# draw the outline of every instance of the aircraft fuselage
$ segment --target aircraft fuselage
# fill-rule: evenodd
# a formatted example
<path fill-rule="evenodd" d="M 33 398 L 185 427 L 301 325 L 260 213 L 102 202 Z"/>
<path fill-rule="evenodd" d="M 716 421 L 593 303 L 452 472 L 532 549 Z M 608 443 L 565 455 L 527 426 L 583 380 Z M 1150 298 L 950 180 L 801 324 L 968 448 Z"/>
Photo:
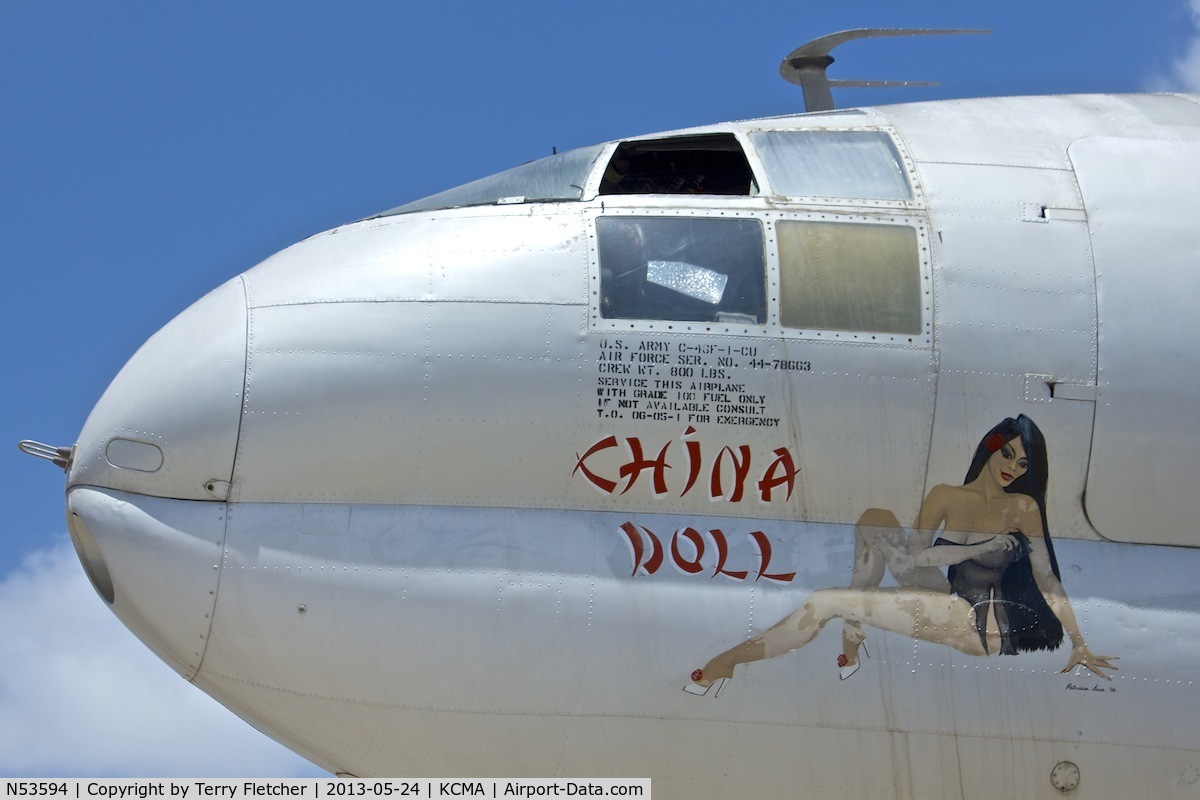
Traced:
<path fill-rule="evenodd" d="M 1194 663 L 1200 542 L 1190 521 L 1200 373 L 1190 305 L 1200 293 L 1195 212 L 1200 176 L 1200 107 L 1192 96 L 997 99 L 909 105 L 733 123 L 601 145 L 526 171 L 529 189 L 497 180 L 494 198 L 446 199 L 338 227 L 292 246 L 216 289 L 150 339 L 111 385 L 81 433 L 69 475 L 68 518 L 85 567 L 117 616 L 181 674 L 274 738 L 332 771 L 361 775 L 651 777 L 661 798 L 808 790 L 840 797 L 1183 796 L 1200 775 Z M 1025 558 L 1044 601 L 1024 623 L 1006 570 Z M 1022 637 L 1058 623 L 1062 644 L 1019 651 Z M 537 194 L 575 169 L 577 196 Z M 1021 421 L 1022 435 L 987 434 L 1006 418 Z M 729 685 L 715 685 L 727 653 L 737 664 Z"/>

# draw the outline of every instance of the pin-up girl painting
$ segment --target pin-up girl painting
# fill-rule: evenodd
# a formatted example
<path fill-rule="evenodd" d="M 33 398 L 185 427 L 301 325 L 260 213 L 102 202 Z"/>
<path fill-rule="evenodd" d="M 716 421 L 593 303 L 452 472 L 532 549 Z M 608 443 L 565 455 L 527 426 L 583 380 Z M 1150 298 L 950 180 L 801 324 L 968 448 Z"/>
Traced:
<path fill-rule="evenodd" d="M 1107 679 L 1114 658 L 1092 654 L 1086 645 L 1060 581 L 1060 574 L 1046 520 L 1045 501 L 1048 470 L 1044 435 L 1028 417 L 1003 420 L 980 440 L 962 486 L 936 485 L 922 503 L 913 532 L 907 536 L 892 512 L 870 508 L 856 525 L 855 560 L 850 587 L 815 590 L 800 608 L 761 634 L 712 658 L 702 669 L 694 671 L 686 690 L 701 695 L 732 677 L 735 666 L 781 655 L 806 645 L 832 619 L 843 619 L 843 651 L 838 660 L 843 680 L 857 672 L 859 651 L 865 640 L 863 625 L 950 646 L 968 655 L 1007 654 L 1058 648 L 1066 631 L 1073 647 L 1064 673 L 1080 665 Z M 899 586 L 881 587 L 885 571 L 890 571 Z"/>

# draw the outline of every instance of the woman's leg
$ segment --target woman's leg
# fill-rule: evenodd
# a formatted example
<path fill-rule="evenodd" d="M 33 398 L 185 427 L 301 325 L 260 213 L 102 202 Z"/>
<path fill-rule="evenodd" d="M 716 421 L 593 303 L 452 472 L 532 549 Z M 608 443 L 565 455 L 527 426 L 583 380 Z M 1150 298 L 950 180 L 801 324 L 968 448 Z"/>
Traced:
<path fill-rule="evenodd" d="M 909 536 L 891 511 L 873 508 L 864 512 L 855 527 L 855 555 L 850 584 L 850 588 L 860 589 L 880 586 L 886 570 L 891 572 L 898 585 L 948 593 L 951 589 L 944 575 L 937 567 L 919 567 L 911 563 L 910 550 L 913 545 Z M 859 647 L 866 637 L 859 623 L 848 620 L 843 624 L 843 647 L 839 665 L 844 668 L 857 663 Z"/>
<path fill-rule="evenodd" d="M 918 541 L 908 534 L 892 512 L 882 509 L 867 509 L 860 518 L 855 528 L 855 559 L 851 579 L 851 588 L 866 588 L 880 585 L 886 568 L 899 586 L 949 592 L 950 588 L 943 571 L 937 567 L 915 565 L 913 561 L 914 551 L 920 551 L 933 542 Z"/>
<path fill-rule="evenodd" d="M 906 533 L 893 513 L 882 509 L 868 509 L 860 518 L 855 527 L 854 561 L 850 584 L 850 588 L 870 588 L 880 586 L 891 554 L 892 560 L 906 549 Z M 847 619 L 842 626 L 842 654 L 837 664 L 843 669 L 857 664 L 859 647 L 866 637 L 859 623 Z"/>
<path fill-rule="evenodd" d="M 698 683 L 706 686 L 716 679 L 732 677 L 735 666 L 781 655 L 799 648 L 811 641 L 830 619 L 840 618 L 849 623 L 862 624 L 922 640 L 945 644 L 969 655 L 986 655 L 976 632 L 973 609 L 966 600 L 951 594 L 913 588 L 854 589 L 819 589 L 797 610 L 766 631 L 714 657 L 703 668 Z"/>

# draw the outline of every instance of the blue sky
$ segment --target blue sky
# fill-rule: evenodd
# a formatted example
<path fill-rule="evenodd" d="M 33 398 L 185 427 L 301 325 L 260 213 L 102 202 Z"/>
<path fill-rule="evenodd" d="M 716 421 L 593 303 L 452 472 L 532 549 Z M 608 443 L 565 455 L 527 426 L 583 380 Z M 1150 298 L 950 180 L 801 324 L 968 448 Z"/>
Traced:
<path fill-rule="evenodd" d="M 95 597 L 65 544 L 61 472 L 16 452 L 23 437 L 69 446 L 106 385 L 142 341 L 203 293 L 299 238 L 552 152 L 620 137 L 730 119 L 801 111 L 800 91 L 778 78 L 778 63 L 794 47 L 821 34 L 862 26 L 991 28 L 992 35 L 850 43 L 837 51 L 831 77 L 941 80 L 941 88 L 834 92 L 841 106 L 985 95 L 1200 90 L 1199 0 L 1156 0 L 1140 5 L 1020 0 L 987 4 L 924 0 L 830 4 L 627 1 L 588 3 L 511 0 L 507 3 L 289 2 L 103 2 L 7 3 L 0 38 L 0 258 L 5 280 L 1 313 L 7 379 L 0 397 L 0 477 L 12 491 L 0 545 L 0 775 L 298 775 L 319 773 L 237 721 L 144 652 Z"/>

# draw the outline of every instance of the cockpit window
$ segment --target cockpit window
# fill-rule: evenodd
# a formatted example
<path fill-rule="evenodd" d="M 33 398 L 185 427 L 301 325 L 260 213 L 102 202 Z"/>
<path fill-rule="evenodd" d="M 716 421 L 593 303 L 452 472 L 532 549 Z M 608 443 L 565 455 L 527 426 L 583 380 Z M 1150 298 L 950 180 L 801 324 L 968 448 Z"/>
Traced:
<path fill-rule="evenodd" d="M 616 150 L 605 172 L 599 191 L 601 195 L 672 194 L 715 195 L 750 195 L 758 192 L 753 175 L 740 144 L 732 134 L 676 137 L 658 140 L 624 142 Z"/>
<path fill-rule="evenodd" d="M 578 149 L 540 159 L 494 175 L 453 188 L 389 210 L 378 216 L 387 216 L 421 211 L 468 206 L 487 205 L 503 202 L 567 201 L 581 199 L 586 180 L 604 146 L 597 145 Z"/>
<path fill-rule="evenodd" d="M 776 226 L 780 268 L 781 322 L 784 327 L 807 330 L 837 330 L 918 335 L 922 332 L 921 269 L 917 229 L 904 224 L 868 224 L 839 221 L 781 220 Z"/>
<path fill-rule="evenodd" d="M 749 136 L 763 162 L 773 191 L 781 196 L 849 198 L 903 201 L 912 199 L 912 191 L 906 176 L 901 157 L 889 135 L 881 131 L 755 131 Z"/>
<path fill-rule="evenodd" d="M 600 272 L 600 311 L 603 318 L 723 322 L 737 324 L 763 324 L 766 316 L 763 229 L 760 221 L 749 219 L 690 217 L 609 216 L 596 219 Z"/>

